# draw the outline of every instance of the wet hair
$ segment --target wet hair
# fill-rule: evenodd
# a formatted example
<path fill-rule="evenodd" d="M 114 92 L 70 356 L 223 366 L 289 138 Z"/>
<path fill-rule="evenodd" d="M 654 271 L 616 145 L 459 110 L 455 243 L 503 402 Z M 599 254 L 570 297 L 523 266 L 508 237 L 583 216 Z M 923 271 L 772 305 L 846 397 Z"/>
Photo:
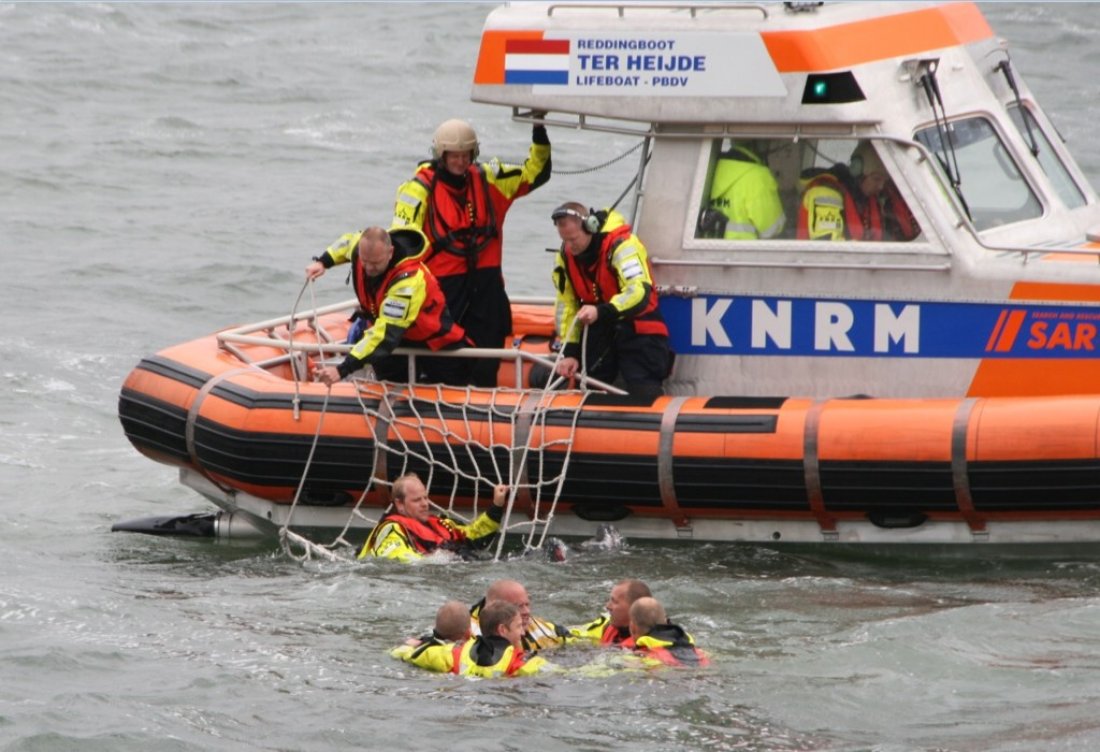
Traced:
<path fill-rule="evenodd" d="M 630 619 L 638 634 L 648 634 L 656 625 L 667 623 L 667 616 L 663 607 L 657 600 L 651 597 L 641 597 L 630 606 Z"/>
<path fill-rule="evenodd" d="M 467 607 L 464 603 L 454 600 L 448 600 L 438 610 L 436 616 L 434 630 L 436 637 L 442 640 L 453 642 L 463 640 L 470 634 L 470 615 Z"/>
<path fill-rule="evenodd" d="M 498 600 L 486 604 L 480 611 L 479 622 L 482 635 L 487 636 L 498 636 L 500 626 L 507 626 L 519 613 L 519 609 L 514 605 L 506 601 Z"/>
<path fill-rule="evenodd" d="M 419 476 L 415 473 L 407 473 L 394 480 L 392 487 L 392 496 L 395 501 L 403 501 L 406 496 L 406 485 L 409 480 L 415 480 L 420 481 Z"/>
<path fill-rule="evenodd" d="M 615 586 L 625 586 L 625 593 L 627 602 L 632 604 L 640 598 L 645 597 L 653 597 L 650 589 L 646 583 L 638 579 L 623 579 Z"/>

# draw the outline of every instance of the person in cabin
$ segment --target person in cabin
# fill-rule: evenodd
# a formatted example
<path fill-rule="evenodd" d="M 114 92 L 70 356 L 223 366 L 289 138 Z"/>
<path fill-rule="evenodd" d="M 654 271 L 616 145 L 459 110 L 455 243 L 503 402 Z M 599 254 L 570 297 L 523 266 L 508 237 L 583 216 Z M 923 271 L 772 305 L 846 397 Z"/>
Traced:
<path fill-rule="evenodd" d="M 703 214 L 699 229 L 701 236 L 736 240 L 769 239 L 778 237 L 786 226 L 786 217 L 779 194 L 777 181 L 767 165 L 749 146 L 735 143 L 729 149 L 721 153 L 715 165 L 707 209 Z"/>
<path fill-rule="evenodd" d="M 656 397 L 663 393 L 662 383 L 670 372 L 672 359 L 667 327 L 661 314 L 645 247 L 621 214 L 614 210 L 595 211 L 575 202 L 568 202 L 555 209 L 551 216 L 562 242 L 552 273 L 556 296 L 556 327 L 564 345 L 563 358 L 558 362 L 557 372 L 561 377 L 572 378 L 581 366 L 583 328 L 588 327 L 584 366 L 588 376 L 609 383 L 621 376 L 625 389 L 631 394 L 642 397 Z"/>
<path fill-rule="evenodd" d="M 877 241 L 909 241 L 920 235 L 920 227 L 891 179 L 873 144 L 862 140 L 854 150 L 847 165 L 839 164 L 811 176 L 803 192 L 799 210 L 797 233 L 798 239 Z"/>
<path fill-rule="evenodd" d="M 470 621 L 467 607 L 461 601 L 451 600 L 444 603 L 437 611 L 433 632 L 420 638 L 412 638 L 391 651 L 391 656 L 418 667 L 437 672 L 448 673 L 454 669 L 455 644 L 462 644 L 470 638 Z"/>
<path fill-rule="evenodd" d="M 398 187 L 392 225 L 423 230 L 431 245 L 424 262 L 437 277 L 452 314 L 478 348 L 502 348 L 512 331 L 511 310 L 502 273 L 502 230 L 506 214 L 514 201 L 545 184 L 551 176 L 551 148 L 545 125 L 534 124 L 528 157 L 522 166 L 497 162 L 478 163 L 479 143 L 474 129 L 465 120 L 451 119 L 438 126 L 432 139 L 432 160 L 420 163 L 412 179 Z M 470 372 L 468 383 L 483 387 L 496 387 L 499 362 L 495 359 L 463 360 Z M 545 112 L 532 112 L 533 117 L 541 120 Z"/>
<path fill-rule="evenodd" d="M 522 630 L 521 643 L 523 650 L 533 653 L 544 649 L 562 646 L 572 641 L 569 631 L 563 627 L 541 618 L 532 615 L 530 607 L 530 599 L 526 589 L 522 584 L 514 580 L 500 579 L 490 584 L 485 596 L 468 611 L 472 634 L 482 634 L 483 626 L 481 618 L 487 604 L 499 601 L 504 601 L 516 607 L 522 622 Z"/>
<path fill-rule="evenodd" d="M 606 612 L 587 624 L 569 629 L 569 635 L 596 645 L 632 649 L 635 645 L 630 630 L 630 607 L 640 598 L 653 596 L 646 582 L 636 579 L 624 579 L 615 584 L 611 589 L 609 598 L 605 606 Z"/>
<path fill-rule="evenodd" d="M 702 667 L 709 665 L 709 656 L 695 645 L 694 639 L 679 626 L 669 622 L 663 606 L 653 597 L 640 597 L 629 608 L 630 632 L 634 640 L 634 653 L 646 668 L 665 666 Z"/>
<path fill-rule="evenodd" d="M 415 472 L 398 477 L 393 483 L 392 494 L 394 510 L 384 515 L 368 537 L 357 558 L 375 557 L 410 562 L 440 550 L 468 554 L 479 545 L 483 546 L 499 530 L 509 487 L 503 484 L 495 486 L 491 507 L 465 526 L 445 517 L 432 514 L 427 490 Z"/>
<path fill-rule="evenodd" d="M 527 655 L 523 646 L 524 628 L 520 608 L 504 600 L 496 600 L 485 605 L 481 612 L 480 621 L 482 630 L 479 635 L 454 648 L 453 673 L 468 676 L 488 678 L 504 676 L 528 676 L 554 668 L 545 658 Z"/>
<path fill-rule="evenodd" d="M 306 267 L 306 279 L 316 280 L 334 265 L 348 263 L 352 266 L 350 276 L 359 305 L 348 339 L 353 348 L 339 365 L 321 367 L 317 373 L 317 379 L 329 386 L 370 364 L 377 379 L 404 382 L 409 380 L 408 358 L 391 354 L 398 345 L 421 348 L 433 351 L 457 349 L 471 344 L 462 327 L 453 321 L 438 283 L 421 259 L 427 241 L 421 232 L 413 228 L 386 229 L 370 227 L 362 231 L 345 234 Z M 463 384 L 463 368 L 459 359 L 419 357 L 417 361 L 418 373 L 428 382 Z"/>

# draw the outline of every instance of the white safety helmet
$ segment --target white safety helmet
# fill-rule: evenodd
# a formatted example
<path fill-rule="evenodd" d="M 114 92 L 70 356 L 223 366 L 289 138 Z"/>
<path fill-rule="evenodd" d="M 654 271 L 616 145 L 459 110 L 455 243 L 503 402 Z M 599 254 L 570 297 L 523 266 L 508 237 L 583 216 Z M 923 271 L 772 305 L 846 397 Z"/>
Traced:
<path fill-rule="evenodd" d="M 432 154 L 435 159 L 441 159 L 444 153 L 448 151 L 463 152 L 471 152 L 471 159 L 476 160 L 479 154 L 479 145 L 476 133 L 469 123 L 460 119 L 450 119 L 439 125 L 433 136 L 432 143 Z"/>

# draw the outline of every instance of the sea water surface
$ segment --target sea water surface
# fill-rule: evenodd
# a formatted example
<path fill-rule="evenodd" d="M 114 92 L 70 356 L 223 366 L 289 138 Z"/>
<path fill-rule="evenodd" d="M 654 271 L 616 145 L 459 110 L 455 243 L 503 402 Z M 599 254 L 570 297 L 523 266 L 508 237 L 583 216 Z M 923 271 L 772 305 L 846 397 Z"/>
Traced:
<path fill-rule="evenodd" d="M 1076 550 L 1025 562 L 978 551 L 962 558 L 781 553 L 751 547 L 630 542 L 619 551 L 579 551 L 566 565 L 537 561 L 420 566 L 299 564 L 274 547 L 111 534 L 115 520 L 209 509 L 170 469 L 139 456 L 122 435 L 115 410 L 121 381 L 143 355 L 227 326 L 290 312 L 309 259 L 345 230 L 387 221 L 395 188 L 427 153 L 432 129 L 449 116 L 473 120 L 487 154 L 522 160 L 530 134 L 503 110 L 469 103 L 468 95 L 481 25 L 491 6 L 478 4 L 40 4 L 0 3 L 0 245 L 3 323 L 0 336 L 0 750 L 726 750 L 1092 750 L 1100 747 L 1100 560 Z M 386 655 L 404 636 L 423 631 L 444 598 L 474 601 L 501 575 L 527 583 L 538 614 L 572 624 L 596 615 L 619 577 L 641 576 L 715 659 L 706 671 L 594 676 L 576 671 L 521 681 L 475 682 L 411 671 Z M 1014 59 L 1094 183 L 1100 174 L 1096 80 L 1100 70 L 1100 6 L 1088 4 L 983 5 L 994 28 L 1011 41 Z M 507 221 L 506 275 L 512 292 L 545 295 L 554 235 L 548 212 L 565 199 L 608 205 L 624 190 L 637 161 L 633 154 L 605 169 L 584 172 L 630 150 L 631 138 L 553 129 L 555 176 L 548 186 L 517 203 Z M 320 285 L 324 303 L 349 297 L 339 279 Z M 582 650 L 560 658 L 572 668 L 598 656 Z"/>

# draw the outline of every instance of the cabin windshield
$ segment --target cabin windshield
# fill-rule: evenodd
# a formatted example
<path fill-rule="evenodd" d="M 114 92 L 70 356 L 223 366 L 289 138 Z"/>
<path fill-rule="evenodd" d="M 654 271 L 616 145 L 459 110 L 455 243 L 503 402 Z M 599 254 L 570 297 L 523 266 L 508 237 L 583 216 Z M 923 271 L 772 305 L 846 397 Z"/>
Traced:
<path fill-rule="evenodd" d="M 1016 106 L 1009 106 L 1008 111 L 1013 123 L 1019 131 L 1025 143 L 1031 145 L 1033 135 L 1038 152 L 1037 159 L 1041 168 L 1051 181 L 1061 201 L 1070 209 L 1085 205 L 1086 199 L 1084 194 L 1071 176 L 1070 172 L 1059 157 L 1046 133 L 1041 127 L 1030 110 Z"/>
<path fill-rule="evenodd" d="M 915 137 L 937 157 L 941 168 L 950 174 L 957 164 L 960 191 L 969 209 L 974 227 L 979 231 L 1036 218 L 1042 215 L 1043 207 L 990 121 L 983 117 L 972 117 L 947 123 L 945 132 L 948 143 L 946 148 L 938 126 L 931 126 L 916 132 Z"/>
<path fill-rule="evenodd" d="M 853 139 L 736 139 L 714 139 L 703 171 L 695 238 L 753 242 L 753 247 L 759 247 L 762 241 L 789 240 L 907 242 L 920 236 L 920 226 L 898 186 L 895 174 L 880 156 L 881 144 Z"/>

